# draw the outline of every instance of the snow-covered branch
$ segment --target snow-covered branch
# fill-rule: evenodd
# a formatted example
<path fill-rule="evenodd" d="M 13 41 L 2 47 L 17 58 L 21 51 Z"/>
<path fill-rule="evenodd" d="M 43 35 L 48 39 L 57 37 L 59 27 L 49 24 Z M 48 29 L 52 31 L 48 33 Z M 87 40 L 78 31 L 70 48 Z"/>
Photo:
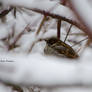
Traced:
<path fill-rule="evenodd" d="M 50 0 L 46 1 L 44 0 L 40 2 L 33 0 L 32 0 L 28 1 L 30 0 L 26 1 L 19 0 L 13 1 L 15 0 L 8 0 L 6 3 L 6 0 L 1 1 L 3 2 L 3 4 L 12 6 L 25 8 L 39 13 L 45 15 L 49 16 L 53 18 L 60 19 L 74 25 L 80 29 L 84 30 L 83 29 L 83 28 L 80 24 L 76 18 L 74 14 L 69 8 L 62 5 L 54 1 L 48 1 Z"/>
<path fill-rule="evenodd" d="M 92 3 L 92 2 L 91 2 L 88 0 L 82 0 L 84 1 L 78 0 L 70 0 L 69 5 L 70 3 L 70 6 L 77 17 L 80 22 L 84 27 L 84 31 L 90 38 L 91 40 L 92 38 L 92 24 L 91 26 L 92 22 L 92 10 L 91 12 L 92 8 L 92 5 L 91 7 Z"/>

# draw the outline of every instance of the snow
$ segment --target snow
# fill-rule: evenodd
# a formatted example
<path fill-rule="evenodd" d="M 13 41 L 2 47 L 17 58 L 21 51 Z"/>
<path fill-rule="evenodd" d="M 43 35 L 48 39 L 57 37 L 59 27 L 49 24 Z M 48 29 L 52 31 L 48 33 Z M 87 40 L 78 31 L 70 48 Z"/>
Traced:
<path fill-rule="evenodd" d="M 62 92 L 91 92 L 92 90 L 92 63 L 91 48 L 86 48 L 82 54 L 79 54 L 81 58 L 72 60 L 70 59 L 64 58 L 60 58 L 53 56 L 48 56 L 44 55 L 44 48 L 46 44 L 45 41 L 37 42 L 30 53 L 28 53 L 28 51 L 31 47 L 34 42 L 41 38 L 51 37 L 52 36 L 56 36 L 56 20 L 50 20 L 53 21 L 49 23 L 48 26 L 46 33 L 43 33 L 46 23 L 37 37 L 35 34 L 38 27 L 43 17 L 42 15 L 33 12 L 28 10 L 25 14 L 24 11 L 19 12 L 18 10 L 16 20 L 13 16 L 12 18 L 12 13 L 9 13 L 7 17 L 6 23 L 2 23 L 0 20 L 0 30 L 1 28 L 0 35 L 0 39 L 7 37 L 8 35 L 12 33 L 12 29 L 14 26 L 16 33 L 15 31 L 14 37 L 12 37 L 8 42 L 13 43 L 16 37 L 23 31 L 25 27 L 29 24 L 30 26 L 29 25 L 31 31 L 29 32 L 26 30 L 17 43 L 20 46 L 10 51 L 7 50 L 7 47 L 5 43 L 4 45 L 4 42 L 0 40 L 0 46 L 4 47 L 0 49 L 0 80 L 4 82 L 8 82 L 25 86 L 37 86 L 42 87 L 42 91 L 45 92 L 44 87 L 48 88 L 46 91 L 60 92 L 62 89 Z M 57 14 L 72 20 L 76 20 L 73 13 L 72 12 L 69 8 L 61 5 L 61 7 L 56 1 L 42 0 L 6 0 L 1 0 L 1 2 L 2 2 L 6 5 L 23 6 L 30 9 L 34 9 L 35 8 L 43 10 L 48 11 L 51 13 Z M 63 30 L 66 35 L 66 30 L 70 25 L 67 26 L 67 23 L 64 23 L 61 29 L 61 39 L 64 40 L 64 36 L 63 34 L 62 36 Z M 11 92 L 11 88 L 7 88 L 4 84 L 0 84 L 0 91 L 5 92 L 9 90 L 9 92 Z M 78 32 L 79 29 L 76 29 L 74 26 L 72 30 L 74 32 Z M 82 39 L 84 37 L 77 37 L 76 41 L 81 39 L 80 38 Z M 57 88 L 49 91 L 49 88 L 54 88 L 55 87 Z M 71 37 L 71 39 L 76 39 L 72 37 Z M 85 86 L 82 89 L 81 86 Z M 86 86 L 90 88 L 87 89 Z M 65 87 L 66 88 L 61 88 L 63 87 Z M 61 87 L 59 88 L 56 87 Z"/>
<path fill-rule="evenodd" d="M 38 9 L 39 11 L 39 9 L 43 11 L 43 10 L 46 11 L 53 13 L 57 15 L 60 15 L 67 18 L 71 20 L 75 20 L 74 21 L 76 20 L 78 22 L 75 16 L 74 17 L 74 13 L 68 8 L 62 5 L 59 5 L 58 2 L 54 1 L 47 0 L 43 0 L 39 2 L 39 0 L 38 1 L 34 0 L 26 0 L 28 1 L 24 0 L 25 1 L 19 0 L 14 1 L 16 0 L 9 0 L 6 2 L 5 3 L 6 0 L 1 1 L 6 5 L 11 5 L 15 6 L 24 7 L 30 9 Z"/>
<path fill-rule="evenodd" d="M 11 88 L 6 86 L 6 85 L 0 83 L 0 91 L 3 92 L 12 92 L 12 89 Z"/>
<path fill-rule="evenodd" d="M 81 1 L 83 0 L 71 0 L 74 5 L 76 9 L 79 13 L 81 17 L 84 21 L 87 26 L 92 30 L 92 24 L 91 26 L 92 22 L 91 19 L 92 21 L 92 10 L 91 12 L 92 8 L 92 3 L 89 2 L 91 1 L 85 0 Z M 89 4 L 90 4 L 90 5 L 89 6 Z M 86 8 L 85 9 L 85 7 L 86 7 Z"/>
<path fill-rule="evenodd" d="M 0 77 L 3 81 L 7 81 L 14 82 L 19 84 L 30 85 L 50 86 L 61 85 L 71 85 L 75 84 L 76 85 L 80 84 L 87 85 L 91 85 L 92 83 L 92 73 L 91 52 L 88 51 L 91 49 L 87 49 L 87 50 L 83 56 L 86 56 L 77 60 L 71 60 L 60 58 L 52 57 L 48 56 L 44 56 L 38 53 L 27 55 L 15 54 L 17 55 L 12 54 L 8 54 L 8 52 L 5 56 L 5 54 L 0 55 L 0 59 L 3 60 L 10 60 L 13 62 L 0 62 L 0 68 L 1 66 L 0 73 Z M 8 69 L 8 71 L 3 70 L 2 67 L 6 69 Z M 88 58 L 89 60 L 86 59 Z"/>

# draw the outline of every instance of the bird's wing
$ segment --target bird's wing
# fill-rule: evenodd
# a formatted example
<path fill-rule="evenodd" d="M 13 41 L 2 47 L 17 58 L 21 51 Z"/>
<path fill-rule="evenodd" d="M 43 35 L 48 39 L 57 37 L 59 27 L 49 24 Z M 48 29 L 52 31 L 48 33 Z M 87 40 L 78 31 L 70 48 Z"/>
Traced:
<path fill-rule="evenodd" d="M 66 50 L 66 47 L 62 46 L 64 45 L 58 44 L 53 44 L 52 47 L 53 49 L 60 53 L 63 52 L 67 51 Z"/>

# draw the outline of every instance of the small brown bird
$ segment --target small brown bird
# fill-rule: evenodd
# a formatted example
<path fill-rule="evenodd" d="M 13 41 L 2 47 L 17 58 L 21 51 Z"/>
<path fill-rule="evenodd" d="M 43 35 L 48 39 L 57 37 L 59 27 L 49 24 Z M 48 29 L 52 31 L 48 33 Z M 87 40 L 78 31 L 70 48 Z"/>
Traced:
<path fill-rule="evenodd" d="M 48 55 L 53 55 L 61 57 L 74 58 L 78 58 L 78 56 L 76 52 L 74 51 L 72 47 L 60 40 L 55 37 L 50 37 L 52 38 L 45 39 L 46 43 L 46 46 L 44 50 L 44 53 Z"/>

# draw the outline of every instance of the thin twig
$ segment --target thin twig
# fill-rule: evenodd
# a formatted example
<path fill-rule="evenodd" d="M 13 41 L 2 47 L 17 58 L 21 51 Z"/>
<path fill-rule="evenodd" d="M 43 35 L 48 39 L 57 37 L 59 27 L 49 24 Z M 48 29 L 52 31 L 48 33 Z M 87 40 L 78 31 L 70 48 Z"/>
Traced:
<path fill-rule="evenodd" d="M 15 6 L 14 9 L 13 13 L 15 18 L 16 18 L 16 14 L 17 10 Z"/>
<path fill-rule="evenodd" d="M 9 10 L 5 10 L 0 13 L 0 18 L 1 18 L 7 15 L 13 8 L 12 6 Z"/>
<path fill-rule="evenodd" d="M 60 39 L 60 37 L 61 31 L 60 33 L 61 25 L 61 19 L 58 19 L 57 24 L 57 38 Z"/>
<path fill-rule="evenodd" d="M 66 2 L 66 0 L 61 0 L 60 3 L 60 4 L 65 5 L 66 5 L 67 0 Z"/>
<path fill-rule="evenodd" d="M 24 29 L 16 38 L 14 41 L 14 43 L 18 43 L 17 42 L 21 37 L 27 29 L 29 27 L 29 23 Z"/>
<path fill-rule="evenodd" d="M 13 90 L 19 92 L 23 92 L 23 90 L 21 86 L 19 85 L 17 85 L 9 83 L 3 83 L 7 86 L 13 87 L 12 88 Z"/>
<path fill-rule="evenodd" d="M 84 32 L 88 35 L 91 40 L 92 43 L 92 30 L 87 24 L 86 22 L 85 24 L 85 20 L 81 17 L 80 12 L 77 11 L 77 7 L 76 9 L 75 6 L 72 2 L 72 0 L 65 0 L 67 1 L 69 5 L 68 5 L 72 11 L 73 11 L 76 16 L 76 17 L 80 23 L 80 24 L 82 27 Z M 85 18 L 86 18 L 86 17 L 85 16 Z"/>
<path fill-rule="evenodd" d="M 84 33 L 69 33 L 69 36 L 86 36 L 86 34 Z M 67 35 L 63 33 L 62 33 L 62 35 Z"/>
<path fill-rule="evenodd" d="M 42 26 L 44 23 L 46 19 L 46 16 L 44 16 L 41 22 L 39 27 L 38 28 L 37 32 L 36 33 L 37 36 L 41 30 Z"/>
<path fill-rule="evenodd" d="M 68 36 L 70 31 L 71 31 L 72 25 L 71 25 L 66 35 L 64 42 L 65 42 Z"/>
<path fill-rule="evenodd" d="M 29 54 L 31 52 L 33 48 L 36 43 L 37 42 L 33 42 L 29 50 L 28 51 Z"/>
<path fill-rule="evenodd" d="M 41 38 L 33 42 L 28 51 L 28 53 L 30 53 L 37 42 L 43 41 L 45 39 L 41 39 Z"/>
<path fill-rule="evenodd" d="M 82 40 L 71 46 L 72 47 L 73 47 L 82 42 L 88 39 L 88 37 L 86 37 L 86 38 Z"/>
<path fill-rule="evenodd" d="M 10 50 L 14 48 L 19 46 L 20 45 L 16 45 L 16 44 L 23 35 L 24 33 L 27 29 L 29 25 L 30 24 L 28 24 L 21 33 L 18 34 L 18 37 L 17 35 L 14 41 L 12 41 L 14 42 L 8 45 L 8 50 Z M 9 35 L 8 39 L 10 40 L 11 35 L 10 37 Z M 8 42 L 9 42 L 9 41 L 8 40 Z"/>

